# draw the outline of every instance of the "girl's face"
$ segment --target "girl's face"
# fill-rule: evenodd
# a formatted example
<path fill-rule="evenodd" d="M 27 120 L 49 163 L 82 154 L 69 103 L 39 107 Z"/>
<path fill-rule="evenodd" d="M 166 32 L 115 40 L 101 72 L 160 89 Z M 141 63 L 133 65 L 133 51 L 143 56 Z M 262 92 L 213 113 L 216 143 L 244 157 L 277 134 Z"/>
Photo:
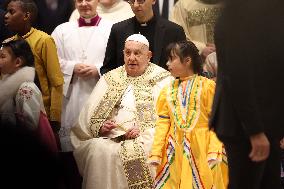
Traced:
<path fill-rule="evenodd" d="M 171 72 L 172 76 L 177 77 L 185 77 L 189 76 L 193 74 L 193 72 L 191 68 L 191 58 L 185 58 L 183 62 L 182 63 L 180 57 L 175 54 L 172 54 L 167 63 L 168 69 Z"/>
<path fill-rule="evenodd" d="M 1 74 L 12 74 L 17 71 L 17 70 L 20 66 L 20 63 L 19 58 L 15 58 L 10 47 L 3 47 L 0 51 L 0 70 Z"/>

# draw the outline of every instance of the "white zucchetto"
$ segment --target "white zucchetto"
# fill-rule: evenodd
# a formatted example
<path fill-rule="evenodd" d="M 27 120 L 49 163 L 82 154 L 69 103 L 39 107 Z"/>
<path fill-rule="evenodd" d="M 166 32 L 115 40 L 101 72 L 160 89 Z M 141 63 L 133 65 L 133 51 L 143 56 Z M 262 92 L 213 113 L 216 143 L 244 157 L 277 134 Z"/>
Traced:
<path fill-rule="evenodd" d="M 130 41 L 134 41 L 139 42 L 143 44 L 144 44 L 149 47 L 149 43 L 146 37 L 140 34 L 133 34 L 131 35 L 127 38 L 125 42 Z"/>

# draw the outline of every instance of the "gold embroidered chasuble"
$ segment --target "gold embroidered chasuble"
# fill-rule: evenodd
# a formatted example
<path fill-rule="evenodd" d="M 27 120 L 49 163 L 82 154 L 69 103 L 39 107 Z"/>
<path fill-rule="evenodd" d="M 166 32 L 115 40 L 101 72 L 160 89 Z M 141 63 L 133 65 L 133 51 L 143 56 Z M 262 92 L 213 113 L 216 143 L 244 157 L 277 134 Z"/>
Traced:
<path fill-rule="evenodd" d="M 127 76 L 124 66 L 122 66 L 104 75 L 103 78 L 109 87 L 106 90 L 98 104 L 90 114 L 90 119 L 86 128 L 92 138 L 99 138 L 99 131 L 104 121 L 112 118 L 113 114 L 119 107 L 126 91 L 130 85 L 132 86 L 136 112 L 134 112 L 135 122 L 139 127 L 141 133 L 147 132 L 150 129 L 155 127 L 156 116 L 155 109 L 155 104 L 153 96 L 153 87 L 169 76 L 169 72 L 153 64 L 150 64 L 143 75 L 136 77 L 131 77 Z M 139 137 L 133 140 L 125 140 L 117 141 L 118 137 L 115 136 L 110 139 L 119 143 L 120 147 L 118 151 L 119 156 L 127 182 L 129 189 L 143 189 L 152 188 L 153 180 L 148 166 L 146 163 L 146 156 L 145 151 Z M 118 124 L 118 127 L 122 130 L 127 131 L 123 124 Z M 76 131 L 76 126 L 73 130 Z M 76 155 L 76 149 L 75 151 L 75 157 Z"/>
<path fill-rule="evenodd" d="M 185 32 L 187 39 L 193 42 L 198 48 L 201 52 L 205 48 L 207 43 L 214 43 L 214 29 L 216 21 L 220 13 L 222 4 L 217 0 L 188 0 L 179 0 L 175 5 L 170 16 L 170 20 L 182 26 Z"/>
<path fill-rule="evenodd" d="M 171 74 L 165 70 L 161 70 L 159 73 L 155 73 L 154 70 L 157 66 L 153 64 L 150 64 L 145 73 L 138 77 L 129 77 L 125 72 L 124 66 L 118 68 L 116 72 L 108 72 L 104 77 L 107 82 L 110 86 L 107 91 L 100 103 L 95 110 L 90 122 L 90 130 L 94 137 L 98 137 L 98 133 L 102 124 L 108 117 L 115 106 L 118 103 L 129 84 L 132 84 L 134 89 L 134 94 L 136 102 L 136 106 L 137 112 L 136 117 L 138 122 L 140 126 L 140 131 L 144 132 L 143 131 L 148 128 L 153 128 L 155 124 L 155 117 L 154 104 L 152 94 L 152 89 L 155 84 Z"/>

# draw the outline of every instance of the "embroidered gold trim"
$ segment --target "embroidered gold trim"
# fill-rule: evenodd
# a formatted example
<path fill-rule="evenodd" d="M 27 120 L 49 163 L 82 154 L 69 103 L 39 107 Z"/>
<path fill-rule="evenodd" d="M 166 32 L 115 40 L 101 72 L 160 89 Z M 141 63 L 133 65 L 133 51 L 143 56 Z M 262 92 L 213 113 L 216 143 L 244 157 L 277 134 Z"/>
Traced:
<path fill-rule="evenodd" d="M 221 8 L 217 7 L 214 7 L 210 8 L 204 8 L 202 9 L 189 11 L 187 16 L 186 19 L 188 27 L 189 28 L 193 26 L 197 26 L 202 25 L 204 24 L 206 28 L 206 32 L 207 42 L 212 43 L 214 43 L 214 29 L 216 21 L 220 13 Z"/>
<path fill-rule="evenodd" d="M 94 111 L 89 123 L 89 128 L 94 137 L 99 137 L 99 131 L 104 121 L 109 117 L 115 106 L 120 104 L 122 96 L 129 85 L 132 84 L 134 92 L 135 102 L 137 112 L 135 114 L 136 121 L 139 126 L 141 132 L 148 128 L 154 128 L 156 119 L 152 91 L 155 84 L 171 74 L 169 72 L 151 63 L 150 63 L 144 74 L 140 76 L 136 77 L 128 77 L 125 71 L 125 67 L 122 66 L 104 75 L 104 77 L 109 86 L 108 90 Z"/>
<path fill-rule="evenodd" d="M 181 115 L 182 116 L 180 112 L 178 112 L 178 120 L 175 119 L 174 122 L 176 127 L 179 127 L 179 129 L 183 129 L 186 132 L 191 132 L 191 131 L 195 126 L 199 118 L 200 114 L 201 94 L 203 86 L 202 77 L 200 76 L 196 76 L 194 83 L 191 84 L 193 85 L 190 94 L 190 101 L 189 101 L 187 109 L 189 110 L 187 117 L 188 118 L 192 118 L 191 123 L 188 127 L 184 128 L 180 128 L 179 126 L 180 124 L 176 121 L 180 121 L 182 119 Z M 174 99 L 171 97 L 177 98 L 178 88 L 178 84 L 177 80 L 173 81 L 175 82 L 174 88 L 171 86 L 170 86 L 168 91 L 167 92 L 167 100 L 169 104 L 170 108 L 170 110 L 174 112 L 175 111 L 179 110 L 174 106 L 173 101 L 178 101 L 178 99 Z M 174 91 L 174 95 L 171 95 L 171 92 Z M 178 102 L 177 105 L 179 104 Z"/>
<path fill-rule="evenodd" d="M 128 185 L 129 189 L 152 189 L 153 187 L 153 183 L 154 183 L 151 175 L 150 170 L 146 162 L 146 156 L 143 149 L 135 139 L 133 140 L 127 140 L 123 142 L 122 141 L 121 148 L 119 154 L 122 161 L 123 166 L 124 170 L 128 183 Z"/>

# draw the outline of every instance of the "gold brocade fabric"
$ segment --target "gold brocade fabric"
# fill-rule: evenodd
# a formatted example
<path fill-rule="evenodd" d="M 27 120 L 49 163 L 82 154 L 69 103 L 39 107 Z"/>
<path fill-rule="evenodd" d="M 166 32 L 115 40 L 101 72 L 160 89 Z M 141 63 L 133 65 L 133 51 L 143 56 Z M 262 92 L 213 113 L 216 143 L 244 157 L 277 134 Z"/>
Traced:
<path fill-rule="evenodd" d="M 107 119 L 114 108 L 116 104 L 120 104 L 120 100 L 126 89 L 131 83 L 134 90 L 135 102 L 137 111 L 136 113 L 136 121 L 139 126 L 141 132 L 148 128 L 153 128 L 155 125 L 155 111 L 153 99 L 152 94 L 152 89 L 155 84 L 171 74 L 163 69 L 158 73 L 154 72 L 156 65 L 150 64 L 143 75 L 136 77 L 131 77 L 127 76 L 124 66 L 117 68 L 117 72 L 113 72 L 105 74 L 105 78 L 109 86 L 109 87 L 101 102 L 99 104 L 95 110 L 91 118 L 89 128 L 94 137 L 98 137 L 98 134 L 103 122 Z"/>
<path fill-rule="evenodd" d="M 132 85 L 134 93 L 136 110 L 135 115 L 135 121 L 139 126 L 140 132 L 143 133 L 146 129 L 155 127 L 156 116 L 155 112 L 153 94 L 153 88 L 155 84 L 171 74 L 163 69 L 153 64 L 150 64 L 143 75 L 136 77 L 131 77 L 127 76 L 124 66 L 120 67 L 114 72 L 108 73 L 104 75 L 105 79 L 109 86 L 106 93 L 95 110 L 91 118 L 89 128 L 94 137 L 99 137 L 98 133 L 102 124 L 110 115 L 116 105 L 120 105 L 123 95 L 128 86 Z M 141 144 L 135 139 L 133 140 L 126 140 L 121 142 L 121 148 L 119 154 L 123 167 L 123 168 L 127 181 L 129 189 L 151 189 L 153 185 L 153 180 L 148 166 L 146 163 L 146 156 Z"/>
<path fill-rule="evenodd" d="M 143 149 L 136 140 L 126 140 L 122 142 L 120 153 L 120 158 L 121 158 L 124 170 L 128 183 L 128 185 L 129 189 L 152 189 L 154 181 L 153 180 L 150 171 L 146 162 L 145 154 Z"/>
<path fill-rule="evenodd" d="M 200 25 L 205 24 L 206 28 L 206 32 L 207 42 L 212 43 L 214 43 L 214 28 L 216 21 L 217 17 L 218 18 L 221 8 L 217 7 L 213 7 L 215 8 L 204 8 L 197 10 L 193 10 L 188 12 L 186 19 L 188 27 L 189 28 L 193 26 L 197 26 Z"/>

